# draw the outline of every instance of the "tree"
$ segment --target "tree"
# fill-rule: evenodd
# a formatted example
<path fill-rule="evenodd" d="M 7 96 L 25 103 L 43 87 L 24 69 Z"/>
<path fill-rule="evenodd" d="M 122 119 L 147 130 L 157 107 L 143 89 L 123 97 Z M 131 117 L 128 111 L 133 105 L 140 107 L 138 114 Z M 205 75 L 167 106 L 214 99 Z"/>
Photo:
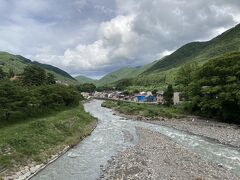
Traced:
<path fill-rule="evenodd" d="M 0 80 L 4 78 L 6 74 L 4 72 L 0 66 Z"/>
<path fill-rule="evenodd" d="M 197 113 L 205 116 L 214 117 L 218 117 L 224 120 L 240 123 L 239 119 L 240 105 L 240 53 L 231 53 L 211 60 L 205 64 L 201 67 L 194 71 L 193 78 L 187 85 L 182 82 L 184 84 L 187 94 L 189 102 L 187 104 L 191 112 Z"/>
<path fill-rule="evenodd" d="M 81 84 L 77 86 L 77 89 L 81 92 L 86 92 L 91 93 L 95 92 L 96 88 L 96 86 L 94 84 L 90 83 L 83 83 L 85 84 Z"/>
<path fill-rule="evenodd" d="M 174 91 L 172 85 L 168 85 L 167 90 L 164 92 L 163 97 L 165 104 L 165 105 L 169 106 L 173 105 L 173 95 Z"/>
<path fill-rule="evenodd" d="M 152 92 L 152 95 L 155 96 L 156 96 L 157 92 L 157 90 L 155 88 Z"/>
<path fill-rule="evenodd" d="M 128 96 L 130 94 L 129 91 L 125 90 L 124 92 L 123 90 L 123 95 Z"/>
<path fill-rule="evenodd" d="M 48 84 L 55 84 L 56 82 L 55 76 L 51 73 L 47 73 L 46 82 Z"/>
<path fill-rule="evenodd" d="M 123 80 L 119 80 L 116 85 L 116 89 L 121 91 L 126 89 L 127 87 L 132 85 L 132 81 L 129 79 L 121 79 Z"/>
<path fill-rule="evenodd" d="M 133 92 L 134 94 L 138 94 L 140 91 L 138 89 L 134 89 Z"/>
<path fill-rule="evenodd" d="M 195 72 L 197 71 L 198 67 L 197 63 L 189 63 L 182 66 L 177 73 L 176 80 L 176 84 L 181 92 L 181 96 L 183 96 L 186 100 L 187 98 L 191 92 L 189 92 L 187 87 L 192 83 L 195 77 Z"/>
<path fill-rule="evenodd" d="M 23 84 L 29 86 L 39 86 L 45 84 L 46 80 L 46 74 L 45 70 L 35 65 L 30 65 L 24 68 L 24 70 L 23 75 L 22 73 L 21 79 Z"/>
<path fill-rule="evenodd" d="M 1 93 L 0 100 L 0 120 L 2 119 L 6 121 L 7 121 L 14 115 L 16 118 L 17 116 L 21 117 L 28 109 L 24 104 L 28 105 L 30 103 L 25 103 L 26 99 L 29 95 L 24 87 L 19 86 L 17 83 L 9 81 L 10 80 L 3 80 L 0 84 L 0 95 Z"/>
<path fill-rule="evenodd" d="M 101 92 L 104 91 L 110 91 L 115 90 L 115 88 L 110 86 L 99 86 L 101 87 L 97 87 L 96 90 L 97 91 Z"/>
<path fill-rule="evenodd" d="M 15 75 L 14 71 L 12 70 L 14 69 L 9 69 L 8 73 L 8 77 L 11 78 L 13 78 Z"/>

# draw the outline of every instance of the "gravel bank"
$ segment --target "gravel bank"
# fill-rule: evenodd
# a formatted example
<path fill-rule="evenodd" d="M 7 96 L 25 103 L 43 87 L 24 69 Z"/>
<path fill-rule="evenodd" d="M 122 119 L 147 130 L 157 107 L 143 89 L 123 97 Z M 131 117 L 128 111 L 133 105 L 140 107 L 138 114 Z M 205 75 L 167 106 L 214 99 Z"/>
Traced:
<path fill-rule="evenodd" d="M 189 132 L 198 135 L 207 137 L 212 139 L 218 141 L 223 144 L 232 146 L 238 148 L 240 148 L 240 127 L 236 125 L 233 125 L 219 122 L 215 122 L 194 117 L 190 118 L 176 119 L 170 119 L 163 121 L 149 121 L 152 123 L 168 126 L 181 130 Z"/>
<path fill-rule="evenodd" d="M 172 127 L 176 129 L 188 132 L 197 135 L 203 136 L 219 142 L 226 145 L 232 146 L 238 148 L 240 148 L 240 126 L 235 125 L 231 124 L 223 123 L 196 117 L 190 117 L 178 119 L 173 119 L 161 118 L 161 117 L 153 119 L 142 117 L 129 115 L 119 114 L 117 114 L 128 119 L 131 119 L 143 121 L 150 123 Z"/>
<path fill-rule="evenodd" d="M 103 172 L 102 179 L 121 179 L 125 180 L 130 179 L 140 179 L 138 180 L 147 179 L 194 179 L 192 180 L 201 179 L 240 179 L 240 177 L 233 174 L 227 170 L 223 168 L 204 160 L 197 155 L 191 152 L 182 146 L 176 143 L 169 138 L 158 133 L 147 131 L 147 130 L 138 128 L 137 131 L 139 138 L 138 144 L 134 147 L 128 149 L 112 159 L 109 163 L 106 168 Z"/>

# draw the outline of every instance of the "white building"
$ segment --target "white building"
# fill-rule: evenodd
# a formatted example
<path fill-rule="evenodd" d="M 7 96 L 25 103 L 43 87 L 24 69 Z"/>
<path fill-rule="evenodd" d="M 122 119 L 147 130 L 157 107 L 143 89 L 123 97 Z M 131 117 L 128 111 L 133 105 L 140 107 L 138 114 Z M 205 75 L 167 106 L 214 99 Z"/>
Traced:
<path fill-rule="evenodd" d="M 174 92 L 173 97 L 173 101 L 174 105 L 176 105 L 180 103 L 180 93 L 178 92 Z"/>

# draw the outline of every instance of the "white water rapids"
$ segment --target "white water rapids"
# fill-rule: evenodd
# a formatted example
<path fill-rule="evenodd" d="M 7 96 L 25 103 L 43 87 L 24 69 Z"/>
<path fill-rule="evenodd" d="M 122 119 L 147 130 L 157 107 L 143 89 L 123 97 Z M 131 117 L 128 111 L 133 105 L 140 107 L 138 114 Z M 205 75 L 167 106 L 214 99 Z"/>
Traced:
<path fill-rule="evenodd" d="M 136 127 L 141 127 L 153 131 L 158 132 L 171 138 L 175 141 L 204 158 L 214 162 L 230 170 L 239 175 L 240 175 L 240 153 L 239 149 L 235 149 L 218 143 L 205 138 L 204 137 L 192 135 L 188 133 L 167 127 L 138 121 L 129 120 L 125 120 L 117 115 L 113 115 L 113 111 L 109 109 L 101 107 L 102 100 L 95 100 L 84 105 L 86 111 L 90 113 L 95 117 L 99 119 L 98 125 L 89 137 L 85 138 L 82 142 L 62 156 L 56 161 L 49 165 L 35 176 L 31 179 L 42 180 L 93 180 L 98 179 L 101 171 L 100 166 L 104 166 L 111 157 L 128 147 L 134 145 L 138 142 L 138 138 L 136 134 Z M 124 139 L 124 131 L 131 135 L 134 139 Z"/>

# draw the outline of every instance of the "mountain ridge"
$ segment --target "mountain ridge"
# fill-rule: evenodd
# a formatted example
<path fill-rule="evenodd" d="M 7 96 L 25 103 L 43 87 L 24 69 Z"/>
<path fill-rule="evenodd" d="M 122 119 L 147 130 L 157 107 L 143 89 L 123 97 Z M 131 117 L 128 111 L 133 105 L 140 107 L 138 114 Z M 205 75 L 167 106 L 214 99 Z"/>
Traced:
<path fill-rule="evenodd" d="M 205 60 L 216 57 L 223 54 L 230 52 L 240 51 L 240 24 L 239 24 L 234 27 L 231 28 L 219 35 L 215 37 L 208 41 L 198 42 L 191 42 L 184 45 L 171 54 L 167 56 L 162 60 L 160 60 L 153 66 L 144 73 L 148 73 L 147 74 L 154 71 L 166 70 L 182 65 L 187 62 L 194 61 L 200 61 Z"/>
<path fill-rule="evenodd" d="M 171 54 L 144 66 L 143 70 L 138 70 L 138 68 L 124 67 L 110 73 L 106 75 L 102 78 L 94 82 L 98 86 L 109 85 L 122 79 L 133 79 L 134 84 L 154 85 L 155 84 L 173 83 L 178 70 L 183 64 L 195 62 L 203 64 L 209 60 L 230 52 L 240 52 L 240 23 L 219 35 L 215 37 L 208 41 L 199 42 L 201 41 L 190 42 L 182 46 L 175 51 Z"/>
<path fill-rule="evenodd" d="M 55 75 L 56 79 L 61 81 L 68 82 L 72 84 L 77 82 L 71 75 L 59 68 L 51 65 L 47 64 L 40 63 L 36 61 L 33 61 L 20 55 L 15 55 L 7 52 L 1 51 L 0 52 L 0 64 L 5 72 L 8 72 L 9 70 L 13 70 L 14 73 L 18 74 L 22 73 L 24 68 L 28 65 L 34 65 L 38 66 Z"/>

